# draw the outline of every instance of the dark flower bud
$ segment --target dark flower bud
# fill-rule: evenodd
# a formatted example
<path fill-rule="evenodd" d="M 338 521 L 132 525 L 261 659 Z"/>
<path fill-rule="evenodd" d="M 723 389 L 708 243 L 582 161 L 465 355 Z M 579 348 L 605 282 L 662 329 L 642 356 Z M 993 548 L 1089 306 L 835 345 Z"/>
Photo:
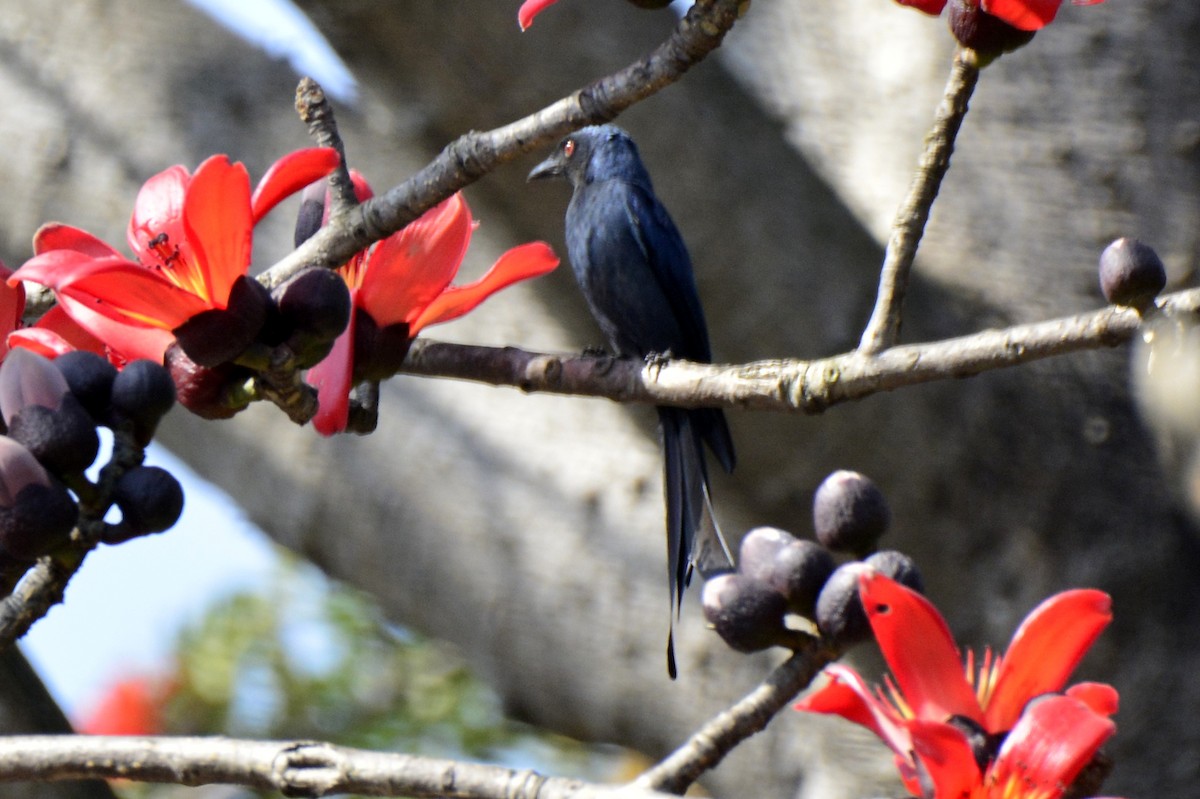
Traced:
<path fill-rule="evenodd" d="M 893 580 L 898 583 L 919 593 L 924 593 L 924 583 L 918 568 L 912 558 L 896 550 L 882 550 L 871 555 L 863 561 L 866 565 L 878 573 Z"/>
<path fill-rule="evenodd" d="M 20 347 L 11 352 L 0 367 L 0 410 L 6 422 L 9 436 L 29 450 L 46 468 L 59 475 L 83 473 L 94 460 L 100 446 L 94 421 L 71 392 L 63 374 L 47 358 Z"/>
<path fill-rule="evenodd" d="M 229 363 L 211 368 L 203 367 L 193 361 L 176 345 L 172 345 L 165 353 L 165 363 L 175 388 L 178 402 L 191 412 L 205 419 L 228 419 L 248 407 L 248 399 L 238 394 L 238 388 L 254 375 L 250 370 Z"/>
<path fill-rule="evenodd" d="M 0 551 L 12 558 L 25 561 L 33 560 L 66 542 L 77 520 L 78 508 L 66 490 L 53 480 L 31 453 L 20 444 L 8 437 L 0 437 Z"/>
<path fill-rule="evenodd" d="M 110 404 L 112 385 L 118 371 L 107 359 L 95 353 L 84 350 L 74 350 L 61 355 L 54 359 L 52 363 L 63 375 L 71 392 L 97 423 L 103 423 L 107 417 Z"/>
<path fill-rule="evenodd" d="M 284 333 L 284 341 L 297 356 L 299 368 L 306 368 L 316 364 L 327 355 L 335 339 L 345 330 L 350 318 L 351 304 L 349 290 L 344 280 L 330 269 L 311 268 L 303 271 L 271 292 L 278 308 L 279 324 Z"/>
<path fill-rule="evenodd" d="M 816 601 L 823 587 L 835 569 L 833 557 L 826 549 L 811 541 L 796 539 L 777 552 L 767 583 L 785 598 L 789 611 L 811 619 L 815 614 Z"/>
<path fill-rule="evenodd" d="M 407 323 L 399 323 L 380 328 L 366 311 L 355 310 L 354 347 L 355 359 L 353 380 L 357 382 L 368 380 L 379 381 L 395 375 L 399 370 L 411 345 Z"/>
<path fill-rule="evenodd" d="M 859 595 L 858 578 L 868 568 L 863 562 L 849 562 L 838 567 L 830 576 L 818 596 L 814 619 L 821 633 L 842 648 L 862 642 L 871 637 L 872 631 Z"/>
<path fill-rule="evenodd" d="M 272 303 L 268 290 L 249 275 L 241 275 L 233 284 L 226 308 L 201 311 L 173 331 L 178 345 L 197 364 L 211 368 L 236 359 L 255 341 L 267 320 Z"/>
<path fill-rule="evenodd" d="M 1166 270 L 1161 260 L 1153 249 L 1136 239 L 1125 237 L 1116 240 L 1106 247 L 1099 258 L 1099 278 L 1103 294 L 1109 302 L 1141 310 L 1150 305 L 1166 285 Z"/>
<path fill-rule="evenodd" d="M 955 37 L 962 45 L 975 51 L 981 57 L 983 66 L 1005 53 L 1010 52 L 1027 44 L 1033 39 L 1035 31 L 1028 31 L 1017 28 L 983 10 L 978 0 L 950 0 L 948 18 L 950 29 Z"/>
<path fill-rule="evenodd" d="M 882 493 L 870 479 L 858 472 L 839 470 L 829 475 L 820 485 L 814 495 L 813 506 L 814 529 L 817 539 L 830 550 L 849 552 L 860 556 L 872 550 L 890 523 L 890 509 Z"/>
<path fill-rule="evenodd" d="M 24 446 L 51 472 L 61 476 L 82 474 L 93 463 L 99 450 L 99 440 L 94 421 L 74 395 L 67 393 L 56 411 L 39 405 L 28 406 L 17 413 L 9 425 L 8 436 Z"/>
<path fill-rule="evenodd" d="M 298 248 L 321 228 L 324 218 L 327 189 L 327 181 L 320 180 L 306 186 L 301 195 L 301 203 L 294 232 L 294 246 Z"/>
<path fill-rule="evenodd" d="M 744 535 L 739 546 L 738 569 L 740 573 L 766 581 L 774 565 L 775 560 L 780 550 L 797 539 L 792 534 L 778 528 L 765 526 L 752 529 Z"/>
<path fill-rule="evenodd" d="M 173 406 L 176 399 L 176 387 L 171 374 L 165 367 L 148 360 L 141 359 L 128 363 L 114 379 L 111 392 L 111 407 L 115 417 L 132 422 L 136 439 L 143 446 L 149 443 L 161 419 Z"/>
<path fill-rule="evenodd" d="M 141 535 L 162 532 L 175 524 L 182 512 L 184 501 L 183 491 L 178 481 L 166 470 L 153 466 L 141 466 L 129 470 L 118 480 L 113 492 L 113 500 L 121 511 L 122 519 L 118 524 L 106 525 L 102 540 L 111 544 L 119 543 Z"/>
<path fill-rule="evenodd" d="M 786 603 L 783 596 L 766 584 L 735 572 L 715 576 L 706 581 L 701 594 L 701 601 L 705 617 L 715 630 L 730 647 L 740 652 L 754 652 L 776 645 L 785 645 L 800 634 L 787 628 L 784 622 Z"/>

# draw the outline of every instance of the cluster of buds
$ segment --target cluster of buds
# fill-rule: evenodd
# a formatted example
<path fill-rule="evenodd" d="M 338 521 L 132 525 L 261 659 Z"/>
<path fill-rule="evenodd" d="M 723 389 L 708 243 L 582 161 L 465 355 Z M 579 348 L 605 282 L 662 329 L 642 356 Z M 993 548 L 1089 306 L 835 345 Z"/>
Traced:
<path fill-rule="evenodd" d="M 836 471 L 825 479 L 814 495 L 813 512 L 816 541 L 802 539 L 774 527 L 762 527 L 749 531 L 741 541 L 737 569 L 708 579 L 702 593 L 702 603 L 707 620 L 728 645 L 738 651 L 751 652 L 778 645 L 794 649 L 812 638 L 811 629 L 840 648 L 868 639 L 871 630 L 857 591 L 857 576 L 867 570 L 884 575 L 921 592 L 923 582 L 912 558 L 893 550 L 877 551 L 877 543 L 888 527 L 891 513 L 879 488 L 868 478 L 855 472 Z M 789 617 L 808 619 L 808 630 L 798 629 L 788 624 Z M 853 558 L 838 565 L 838 554 Z"/>
<path fill-rule="evenodd" d="M 235 281 L 228 307 L 201 312 L 173 331 L 176 341 L 165 353 L 165 362 L 178 391 L 179 403 L 206 419 L 230 418 L 244 408 L 255 397 L 247 388 L 257 376 L 273 371 L 293 373 L 312 367 L 328 355 L 338 335 L 346 328 L 350 312 L 350 295 L 345 283 L 331 270 L 309 267 L 270 291 L 248 275 Z"/>
<path fill-rule="evenodd" d="M 120 372 L 101 356 L 85 351 L 71 351 L 52 360 L 21 347 L 10 351 L 0 366 L 0 411 L 4 435 L 0 436 L 0 565 L 6 573 L 19 569 L 66 544 L 79 519 L 81 503 L 99 520 L 113 504 L 122 512 L 120 521 L 101 523 L 97 539 L 111 544 L 167 529 L 180 517 L 184 493 L 175 478 L 160 468 L 135 465 L 121 469 L 107 492 L 103 492 L 84 475 L 101 450 L 97 426 L 108 427 L 139 451 L 150 441 L 161 419 L 176 401 L 173 380 L 162 366 L 145 360 L 131 362 Z"/>

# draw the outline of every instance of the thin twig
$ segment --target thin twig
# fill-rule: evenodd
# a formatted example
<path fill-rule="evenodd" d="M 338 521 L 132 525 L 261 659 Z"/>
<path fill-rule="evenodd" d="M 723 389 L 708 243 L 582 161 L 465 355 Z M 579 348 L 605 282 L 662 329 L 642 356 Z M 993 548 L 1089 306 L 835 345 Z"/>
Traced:
<path fill-rule="evenodd" d="M 895 345 L 899 337 L 903 304 L 912 265 L 932 207 L 949 164 L 957 134 L 968 109 L 968 102 L 978 81 L 979 65 L 971 52 L 960 49 L 954 59 L 949 79 L 932 128 L 926 138 L 925 147 L 908 194 L 897 213 L 887 247 L 875 306 L 859 345 L 859 351 L 870 356 Z"/>
<path fill-rule="evenodd" d="M 732 707 L 716 716 L 693 734 L 686 743 L 658 764 L 641 775 L 633 785 L 680 795 L 705 772 L 713 768 L 748 737 L 759 732 L 809 684 L 826 664 L 837 658 L 834 650 L 814 644 L 809 650 L 795 652 L 789 659 L 774 670 L 762 684 Z"/>
<path fill-rule="evenodd" d="M 777 359 L 734 365 L 713 365 L 674 360 L 648 366 L 639 360 L 529 352 L 518 349 L 448 344 L 420 338 L 414 342 L 403 365 L 403 371 L 414 375 L 453 378 L 517 387 L 525 391 L 600 397 L 622 402 L 694 407 L 705 406 L 817 414 L 834 405 L 907 386 L 953 378 L 960 378 L 1073 352 L 1119 346 L 1133 338 L 1143 319 L 1134 309 L 1110 306 L 1097 311 L 927 343 L 893 347 L 871 357 L 856 351 L 817 360 Z M 1200 313 L 1200 288 L 1161 297 L 1162 310 L 1184 315 Z"/>
<path fill-rule="evenodd" d="M 667 795 L 636 787 L 602 786 L 564 778 L 547 777 L 533 771 L 355 749 L 312 741 L 260 741 L 205 737 L 0 736 L 0 781 L 112 778 L 193 786 L 218 783 L 233 784 L 295 796 L 321 796 L 344 793 L 374 796 L 452 797 L 460 799 L 668 799 Z"/>
<path fill-rule="evenodd" d="M 398 230 L 447 197 L 522 154 L 543 147 L 564 134 L 585 125 L 612 120 L 623 111 L 674 82 L 716 48 L 737 19 L 742 0 L 697 0 L 668 39 L 648 56 L 520 120 L 487 132 L 469 132 L 448 145 L 432 162 L 398 186 L 336 218 L 258 278 L 270 288 L 278 285 L 306 266 L 333 267 L 345 262 L 355 253 Z"/>
<path fill-rule="evenodd" d="M 331 200 L 330 217 L 336 216 L 356 206 L 358 201 L 349 173 L 344 144 L 338 131 L 333 109 L 321 86 L 310 77 L 303 77 L 296 88 L 295 107 L 298 114 L 307 127 L 310 135 L 318 145 L 333 148 L 339 154 L 339 164 L 329 176 Z"/>

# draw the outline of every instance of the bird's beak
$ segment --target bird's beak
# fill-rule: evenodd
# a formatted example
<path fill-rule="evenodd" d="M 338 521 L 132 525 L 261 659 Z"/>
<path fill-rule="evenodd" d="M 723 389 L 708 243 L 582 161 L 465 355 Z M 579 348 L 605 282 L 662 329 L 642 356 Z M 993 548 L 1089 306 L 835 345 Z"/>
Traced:
<path fill-rule="evenodd" d="M 527 176 L 527 182 L 543 179 L 562 176 L 564 173 L 564 166 L 557 151 L 534 168 Z"/>

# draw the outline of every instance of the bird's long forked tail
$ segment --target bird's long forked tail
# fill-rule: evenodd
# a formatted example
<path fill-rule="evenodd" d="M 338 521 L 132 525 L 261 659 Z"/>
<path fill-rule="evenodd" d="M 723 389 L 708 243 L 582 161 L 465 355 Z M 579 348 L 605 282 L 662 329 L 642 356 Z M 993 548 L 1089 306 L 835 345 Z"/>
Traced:
<path fill-rule="evenodd" d="M 732 565 L 732 556 L 717 523 L 711 500 L 702 434 L 695 424 L 694 411 L 677 408 L 660 407 L 658 411 L 664 449 L 664 487 L 667 523 L 667 559 L 670 611 L 667 657 L 668 672 L 671 679 L 678 677 L 674 649 L 674 627 L 681 610 L 683 592 L 689 583 L 694 569 L 703 562 L 709 562 L 716 557 L 724 558 L 724 565 Z M 698 550 L 697 537 L 702 528 L 706 508 L 712 521 L 712 531 L 720 550 L 720 555 L 712 551 L 708 539 Z"/>

